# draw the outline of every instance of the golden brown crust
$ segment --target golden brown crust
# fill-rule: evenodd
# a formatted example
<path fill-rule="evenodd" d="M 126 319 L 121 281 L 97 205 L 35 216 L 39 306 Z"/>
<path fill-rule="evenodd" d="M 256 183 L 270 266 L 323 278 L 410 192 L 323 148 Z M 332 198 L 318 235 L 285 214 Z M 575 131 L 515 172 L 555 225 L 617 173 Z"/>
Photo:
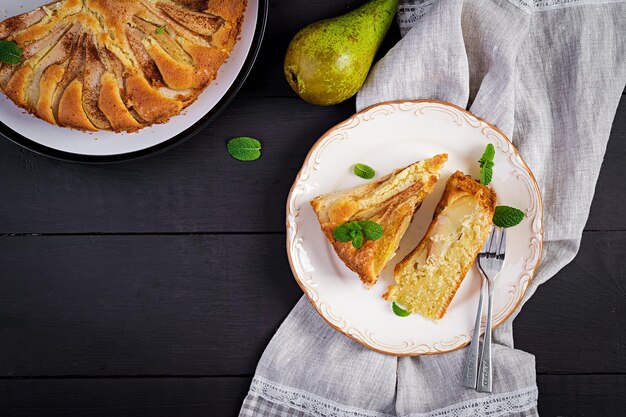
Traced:
<path fill-rule="evenodd" d="M 0 38 L 17 42 L 22 50 L 22 62 L 17 65 L 2 65 L 0 69 L 0 89 L 18 105 L 51 123 L 84 130 L 134 131 L 155 123 L 164 123 L 190 105 L 215 78 L 220 67 L 231 53 L 241 27 L 247 0 L 210 1 L 206 0 L 61 0 L 0 22 Z"/>
<path fill-rule="evenodd" d="M 98 130 L 93 125 L 89 119 L 83 108 L 82 101 L 82 95 L 83 85 L 79 79 L 74 79 L 64 91 L 59 102 L 58 115 L 58 121 L 62 126 L 73 127 L 83 130 L 92 131 Z"/>
<path fill-rule="evenodd" d="M 332 245 L 340 259 L 344 262 L 346 266 L 357 274 L 362 282 L 367 288 L 371 288 L 375 284 L 384 265 L 380 268 L 376 268 L 375 254 L 380 245 L 385 242 L 366 240 L 360 249 L 355 249 L 351 242 L 340 242 L 335 239 L 332 232 L 334 228 L 330 224 L 322 225 L 322 230 Z M 419 208 L 423 199 L 427 193 L 422 191 L 422 184 L 418 183 L 407 191 L 416 193 L 404 200 L 401 200 L 397 203 L 388 205 L 386 209 L 377 221 L 383 228 L 387 235 L 393 235 L 397 233 L 403 234 L 412 217 Z"/>
<path fill-rule="evenodd" d="M 32 68 L 29 66 L 23 66 L 15 72 L 15 73 L 11 78 L 5 88 L 5 94 L 20 107 L 27 107 L 26 96 L 26 87 L 33 72 Z"/>
<path fill-rule="evenodd" d="M 436 226 L 436 220 L 440 213 L 448 206 L 455 201 L 467 196 L 471 196 L 475 197 L 483 213 L 491 220 L 495 210 L 497 197 L 495 191 L 491 188 L 484 185 L 460 171 L 457 171 L 448 178 L 442 197 L 434 210 L 433 219 L 423 238 L 415 248 L 400 262 L 394 267 L 394 275 L 397 275 L 414 263 L 416 255 L 431 237 Z M 441 319 L 445 314 L 450 304 L 467 273 L 474 262 L 470 262 L 463 267 L 448 298 L 446 299 L 438 313 L 437 319 Z M 474 249 L 471 259 L 475 259 L 484 244 L 484 239 Z M 383 295 L 384 299 L 391 300 L 390 292 L 395 285 L 389 288 L 388 292 Z M 485 238 L 489 230 L 484 230 Z"/>
<path fill-rule="evenodd" d="M 434 212 L 433 219 L 447 206 L 452 202 L 464 196 L 469 195 L 475 196 L 477 200 L 485 212 L 490 213 L 492 218 L 496 205 L 496 192 L 491 188 L 482 184 L 471 176 L 467 175 L 460 171 L 456 171 L 448 179 L 442 196 Z"/>
<path fill-rule="evenodd" d="M 114 130 L 119 131 L 134 131 L 140 129 L 142 126 L 132 115 L 126 107 L 120 94 L 120 90 L 114 74 L 107 72 L 103 74 L 101 81 L 101 90 L 98 105 L 110 122 Z"/>
<path fill-rule="evenodd" d="M 420 206 L 422 201 L 434 188 L 439 176 L 439 171 L 447 159 L 447 154 L 440 154 L 428 160 L 418 162 L 396 171 L 373 182 L 349 189 L 316 197 L 311 201 L 311 205 L 316 213 L 322 230 L 341 260 L 353 271 L 357 274 L 365 286 L 369 288 L 376 283 L 379 274 L 394 252 L 407 228 L 413 215 Z M 375 241 L 366 240 L 360 249 L 354 248 L 351 242 L 338 242 L 333 235 L 334 228 L 349 221 L 372 219 L 382 226 L 384 231 L 383 238 Z"/>
<path fill-rule="evenodd" d="M 56 44 L 54 44 L 42 59 L 33 66 L 34 73 L 27 86 L 27 109 L 34 112 L 39 104 L 40 98 L 54 94 L 58 81 L 55 83 L 51 83 L 49 78 L 42 81 L 43 75 L 48 69 L 63 63 L 68 59 L 78 37 L 79 27 L 75 25 L 66 31 Z"/>
<path fill-rule="evenodd" d="M 497 203 L 497 196 L 493 189 L 482 184 L 470 176 L 466 175 L 460 171 L 456 171 L 449 179 L 441 199 L 435 210 L 435 216 L 439 214 L 442 210 L 454 200 L 460 198 L 465 195 L 475 195 L 483 211 L 488 214 L 488 218 L 492 219 L 494 214 Z M 440 319 L 444 316 L 451 302 L 473 263 L 469 263 L 463 268 L 458 281 L 451 294 L 440 311 L 437 319 Z M 484 244 L 484 240 L 476 248 L 471 258 L 475 259 Z"/>
<path fill-rule="evenodd" d="M 157 69 L 160 73 L 165 84 L 172 89 L 181 90 L 191 89 L 195 86 L 199 84 L 195 76 L 195 70 L 193 66 L 184 64 L 177 60 L 171 55 L 165 51 L 161 45 L 153 41 L 148 43 L 145 47 L 151 58 L 153 59 Z"/>
<path fill-rule="evenodd" d="M 223 19 L 209 14 L 195 11 L 191 9 L 161 2 L 157 2 L 157 7 L 166 13 L 173 19 L 187 27 L 189 29 L 201 35 L 212 36 L 223 24 Z"/>
<path fill-rule="evenodd" d="M 240 19 L 246 6 L 246 1 L 242 0 L 208 0 L 207 3 L 206 11 L 211 14 L 221 17 L 227 21 L 234 22 Z"/>
<path fill-rule="evenodd" d="M 85 56 L 85 64 L 82 81 L 83 85 L 83 94 L 82 101 L 85 112 L 92 123 L 97 129 L 104 130 L 111 130 L 111 125 L 107 118 L 99 107 L 99 97 L 101 93 L 101 80 L 102 76 L 106 70 L 100 56 L 99 50 L 94 40 L 94 36 L 90 36 L 86 47 Z"/>
<path fill-rule="evenodd" d="M 128 78 L 126 84 L 126 91 L 128 103 L 141 117 L 144 120 L 151 123 L 161 123 L 166 121 L 174 115 L 179 113 L 184 104 L 177 100 L 168 98 L 153 89 L 145 78 L 137 74 Z"/>
<path fill-rule="evenodd" d="M 11 17 L 0 23 L 0 39 L 5 39 L 11 34 L 25 29 L 42 20 L 46 15 L 46 14 L 42 7 L 23 14 Z"/>
<path fill-rule="evenodd" d="M 41 91 L 35 111 L 36 115 L 40 118 L 52 124 L 57 124 L 53 112 L 53 108 L 55 88 L 51 88 L 51 86 L 56 86 L 63 78 L 65 72 L 65 68 L 62 65 L 56 64 L 47 68 L 43 74 L 40 83 L 40 91 Z"/>

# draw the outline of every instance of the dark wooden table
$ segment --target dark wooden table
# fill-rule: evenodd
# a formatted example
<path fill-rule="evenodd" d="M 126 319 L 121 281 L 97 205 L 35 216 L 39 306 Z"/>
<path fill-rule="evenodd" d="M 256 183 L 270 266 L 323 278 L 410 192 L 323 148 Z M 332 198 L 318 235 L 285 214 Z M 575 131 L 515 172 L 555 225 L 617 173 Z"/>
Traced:
<path fill-rule="evenodd" d="M 110 166 L 71 165 L 38 156 L 0 139 L 0 416 L 185 416 L 236 416 L 260 355 L 276 329 L 302 293 L 292 278 L 285 253 L 284 205 L 290 185 L 310 146 L 326 129 L 354 113 L 354 100 L 329 108 L 310 106 L 295 96 L 281 76 L 282 57 L 288 42 L 298 29 L 311 22 L 347 11 L 359 0 L 272 1 L 266 40 L 251 78 L 223 115 L 196 137 L 171 151 L 146 160 Z M 540 288 L 515 321 L 516 346 L 536 355 L 541 415 L 618 416 L 626 409 L 626 182 L 626 95 L 617 115 L 579 255 L 569 266 Z M 231 159 L 224 149 L 227 138 L 250 134 L 264 141 L 263 159 L 245 164 Z M 393 29 L 383 49 L 388 49 L 400 35 Z"/>

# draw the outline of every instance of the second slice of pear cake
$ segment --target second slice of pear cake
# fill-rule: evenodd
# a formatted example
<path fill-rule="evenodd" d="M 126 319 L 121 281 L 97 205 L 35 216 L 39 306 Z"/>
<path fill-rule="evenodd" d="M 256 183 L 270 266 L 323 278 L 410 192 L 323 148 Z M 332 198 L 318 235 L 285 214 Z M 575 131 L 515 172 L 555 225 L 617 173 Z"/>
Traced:
<path fill-rule="evenodd" d="M 317 215 L 321 228 L 341 260 L 352 270 L 358 274 L 364 285 L 368 288 L 375 284 L 382 270 L 394 254 L 414 214 L 426 196 L 432 192 L 439 177 L 439 171 L 448 158 L 447 154 L 441 154 L 426 160 L 420 161 L 398 170 L 370 183 L 344 190 L 319 196 L 312 200 L 311 204 Z M 383 235 L 379 240 L 368 240 L 358 249 L 353 246 L 351 242 L 338 242 L 333 235 L 334 228 L 348 222 L 370 220 L 382 225 Z"/>
<path fill-rule="evenodd" d="M 413 251 L 397 264 L 394 273 L 396 285 L 390 286 L 385 298 L 398 303 L 412 313 L 418 313 L 430 319 L 438 319 L 442 318 L 479 251 L 488 237 L 496 204 L 496 196 L 495 191 L 457 170 L 448 180 L 444 193 L 435 211 L 433 220 L 424 237 Z"/>

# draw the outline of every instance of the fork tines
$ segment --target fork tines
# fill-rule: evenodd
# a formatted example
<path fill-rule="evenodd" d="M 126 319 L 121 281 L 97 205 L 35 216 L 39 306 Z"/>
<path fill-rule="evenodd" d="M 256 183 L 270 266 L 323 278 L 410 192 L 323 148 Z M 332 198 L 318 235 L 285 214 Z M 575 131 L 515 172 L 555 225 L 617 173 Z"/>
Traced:
<path fill-rule="evenodd" d="M 504 260 L 506 252 L 506 229 L 495 226 L 492 226 L 488 237 L 483 247 L 478 256 L 481 258 L 491 259 L 492 258 Z"/>

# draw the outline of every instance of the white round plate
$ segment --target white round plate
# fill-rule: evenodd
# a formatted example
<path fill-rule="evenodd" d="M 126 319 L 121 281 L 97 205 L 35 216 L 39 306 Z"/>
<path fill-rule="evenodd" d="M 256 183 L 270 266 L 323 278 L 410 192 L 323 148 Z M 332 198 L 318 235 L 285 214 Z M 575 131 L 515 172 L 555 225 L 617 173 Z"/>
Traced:
<path fill-rule="evenodd" d="M 191 136 L 216 116 L 217 111 L 221 109 L 230 101 L 245 79 L 257 54 L 265 26 L 267 7 L 267 0 L 248 0 L 240 37 L 227 61 L 220 69 L 217 77 L 191 106 L 165 124 L 154 125 L 134 133 L 92 132 L 83 132 L 51 125 L 27 113 L 13 104 L 5 95 L 0 93 L 0 132 L 13 141 L 34 151 L 60 159 L 83 162 L 112 162 L 140 157 L 167 149 Z M 5 1 L 0 7 L 0 21 L 12 16 L 31 10 L 50 2 L 50 0 Z"/>
<path fill-rule="evenodd" d="M 434 322 L 419 315 L 399 317 L 392 312 L 390 304 L 381 297 L 393 282 L 393 269 L 417 244 L 427 229 L 448 177 L 457 169 L 479 178 L 478 161 L 488 143 L 493 143 L 497 150 L 492 184 L 498 196 L 498 204 L 518 207 L 526 213 L 523 223 L 507 231 L 507 254 L 505 266 L 496 282 L 493 313 L 494 326 L 501 324 L 514 310 L 521 300 L 539 262 L 542 244 L 542 204 L 537 184 L 527 165 L 505 135 L 488 123 L 449 103 L 425 100 L 406 102 L 390 102 L 370 107 L 331 129 L 314 145 L 294 183 L 287 202 L 287 252 L 295 278 L 318 312 L 332 327 L 375 351 L 396 355 L 418 355 L 448 352 L 466 346 L 470 340 L 477 308 L 480 283 L 479 274 L 475 267 L 471 268 L 442 319 Z M 350 170 L 357 161 L 372 166 L 380 176 L 416 161 L 446 152 L 450 157 L 443 169 L 435 191 L 426 198 L 402 240 L 397 254 L 383 271 L 376 285 L 370 290 L 366 289 L 355 274 L 342 263 L 323 234 L 310 202 L 315 196 L 365 183 Z"/>

